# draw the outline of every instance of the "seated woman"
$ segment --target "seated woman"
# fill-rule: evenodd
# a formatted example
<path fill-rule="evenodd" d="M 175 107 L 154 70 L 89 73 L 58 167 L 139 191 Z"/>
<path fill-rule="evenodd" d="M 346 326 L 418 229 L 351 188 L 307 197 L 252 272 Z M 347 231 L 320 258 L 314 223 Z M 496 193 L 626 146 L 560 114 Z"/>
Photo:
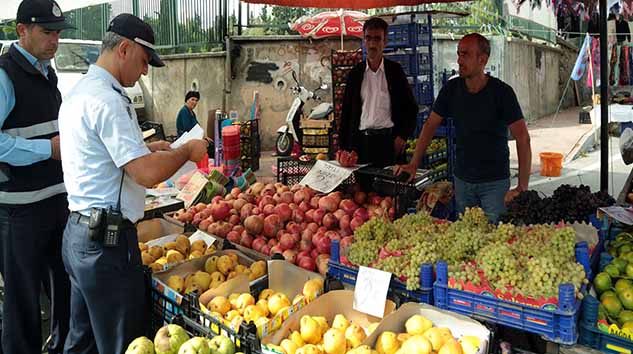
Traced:
<path fill-rule="evenodd" d="M 178 137 L 182 136 L 186 132 L 190 131 L 195 125 L 199 124 L 196 117 L 194 110 L 197 105 L 200 98 L 199 92 L 195 91 L 190 91 L 186 93 L 185 100 L 185 105 L 181 109 L 178 114 L 176 124 Z"/>

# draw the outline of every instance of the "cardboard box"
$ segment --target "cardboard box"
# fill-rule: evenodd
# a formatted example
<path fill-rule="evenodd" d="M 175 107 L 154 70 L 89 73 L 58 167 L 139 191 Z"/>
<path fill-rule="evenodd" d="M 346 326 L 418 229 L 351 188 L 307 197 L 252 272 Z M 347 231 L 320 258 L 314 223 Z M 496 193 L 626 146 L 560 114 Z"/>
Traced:
<path fill-rule="evenodd" d="M 295 330 L 299 330 L 300 326 L 300 320 L 304 315 L 317 316 L 324 316 L 330 325 L 337 314 L 343 314 L 348 320 L 361 326 L 362 328 L 367 329 L 371 323 L 380 322 L 380 318 L 374 317 L 360 312 L 353 309 L 354 295 L 354 291 L 342 290 L 331 291 L 319 297 L 305 307 L 294 313 L 283 323 L 280 329 L 273 334 L 265 337 L 261 340 L 263 353 L 275 354 L 276 352 L 265 345 L 268 344 L 279 345 L 283 339 L 285 339 Z M 388 299 L 384 311 L 385 316 L 393 312 L 396 304 Z"/>
<path fill-rule="evenodd" d="M 174 266 L 169 269 L 152 275 L 152 286 L 158 291 L 177 303 L 181 303 L 183 296 L 175 290 L 167 286 L 167 281 L 170 276 L 175 275 L 183 277 L 200 270 L 204 271 L 204 266 L 207 259 L 212 256 L 221 256 L 233 253 L 238 256 L 238 263 L 249 267 L 255 261 L 235 250 L 221 250 L 209 255 L 205 255 L 201 257 L 185 261 Z M 247 276 L 240 276 L 224 282 L 224 283 L 214 290 L 221 293 L 228 291 L 235 292 L 249 292 L 249 282 Z M 234 288 L 240 291 L 233 291 Z"/>
<path fill-rule="evenodd" d="M 284 261 L 279 260 L 267 261 L 268 279 L 268 289 L 285 294 L 291 302 L 298 295 L 302 293 L 305 282 L 312 279 L 323 279 L 320 274 L 311 272 Z M 307 305 L 309 300 L 307 299 L 290 306 L 287 310 L 279 313 L 264 325 L 257 326 L 258 337 L 262 338 L 272 333 L 281 327 L 282 323 L 291 315 Z M 213 293 L 216 296 L 223 296 L 228 298 L 232 293 L 240 293 L 235 286 L 231 287 L 225 287 Z M 237 330 L 230 322 L 220 318 L 216 318 L 228 327 Z M 201 302 L 200 307 L 204 313 L 211 315 L 210 311 Z M 240 291 L 244 293 L 249 291 Z M 211 325 L 207 322 L 206 325 Z"/>
<path fill-rule="evenodd" d="M 446 327 L 450 329 L 454 337 L 458 339 L 462 336 L 466 335 L 477 336 L 480 340 L 479 354 L 487 353 L 488 344 L 490 337 L 490 331 L 484 326 L 478 322 L 465 316 L 439 309 L 430 305 L 418 303 L 406 303 L 397 310 L 384 318 L 379 325 L 371 335 L 367 337 L 363 344 L 375 349 L 375 344 L 378 337 L 383 331 L 390 331 L 396 333 L 406 333 L 405 322 L 413 315 L 419 314 L 432 321 L 435 327 Z"/>
<path fill-rule="evenodd" d="M 139 222 L 137 226 L 138 242 L 146 242 L 162 237 L 169 235 L 179 235 L 184 233 L 184 226 L 179 226 L 169 222 L 167 220 L 160 218 L 151 219 Z"/>
<path fill-rule="evenodd" d="M 223 242 L 219 239 L 201 231 L 197 231 L 194 233 L 188 233 L 172 234 L 151 240 L 146 242 L 146 246 L 149 247 L 158 246 L 163 247 L 166 243 L 170 242 L 174 242 L 180 235 L 184 235 L 188 237 L 191 243 L 198 240 L 204 240 L 207 248 L 212 245 L 216 246 L 216 250 L 222 250 Z M 168 263 L 163 266 L 163 270 L 168 270 L 166 269 L 172 268 L 177 265 L 189 261 L 185 258 L 183 261 L 175 263 Z"/>

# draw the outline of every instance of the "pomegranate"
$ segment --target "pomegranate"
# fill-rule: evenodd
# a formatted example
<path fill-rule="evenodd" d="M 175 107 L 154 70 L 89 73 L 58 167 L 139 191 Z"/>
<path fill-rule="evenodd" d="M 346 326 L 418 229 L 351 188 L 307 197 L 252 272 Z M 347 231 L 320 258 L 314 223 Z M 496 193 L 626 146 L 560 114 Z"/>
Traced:
<path fill-rule="evenodd" d="M 252 235 L 256 235 L 261 233 L 264 227 L 264 219 L 261 217 L 257 215 L 251 215 L 245 219 L 244 224 L 245 230 Z"/>
<path fill-rule="evenodd" d="M 252 243 L 252 248 L 256 251 L 261 252 L 263 247 L 267 245 L 267 241 L 266 239 L 261 237 L 257 237 Z"/>
<path fill-rule="evenodd" d="M 282 255 L 287 262 L 294 264 L 296 263 L 297 251 L 290 249 L 286 249 L 288 250 L 283 251 Z"/>
<path fill-rule="evenodd" d="M 333 212 L 337 209 L 338 203 L 337 203 L 335 198 L 331 196 L 327 196 L 319 199 L 318 204 L 319 209 L 323 210 L 327 212 Z"/>
<path fill-rule="evenodd" d="M 328 230 L 332 230 L 338 227 L 338 221 L 336 217 L 331 213 L 328 213 L 324 215 L 322 223 Z"/>
<path fill-rule="evenodd" d="M 289 206 L 288 204 L 281 202 L 283 203 L 281 203 L 274 207 L 274 213 L 278 215 L 282 222 L 287 222 L 292 216 L 292 211 Z"/>
<path fill-rule="evenodd" d="M 240 240 L 240 244 L 245 247 L 251 248 L 252 247 L 253 237 L 247 233 L 246 234 L 242 236 Z"/>
<path fill-rule="evenodd" d="M 296 245 L 296 243 L 294 239 L 291 235 L 286 233 L 281 236 L 279 244 L 281 248 L 285 251 L 285 250 L 294 249 Z"/>
<path fill-rule="evenodd" d="M 314 260 L 312 258 L 308 257 L 302 257 L 297 264 L 300 267 L 310 271 L 315 271 L 316 269 L 316 264 Z"/>
<path fill-rule="evenodd" d="M 367 194 L 361 191 L 359 191 L 354 194 L 354 202 L 358 205 L 364 205 L 367 199 Z"/>
<path fill-rule="evenodd" d="M 229 241 L 234 243 L 239 244 L 241 239 L 240 234 L 235 231 L 230 231 L 227 235 L 226 237 Z"/>
<path fill-rule="evenodd" d="M 298 223 L 302 223 L 305 219 L 305 214 L 300 208 L 292 211 L 292 220 L 293 220 Z"/>

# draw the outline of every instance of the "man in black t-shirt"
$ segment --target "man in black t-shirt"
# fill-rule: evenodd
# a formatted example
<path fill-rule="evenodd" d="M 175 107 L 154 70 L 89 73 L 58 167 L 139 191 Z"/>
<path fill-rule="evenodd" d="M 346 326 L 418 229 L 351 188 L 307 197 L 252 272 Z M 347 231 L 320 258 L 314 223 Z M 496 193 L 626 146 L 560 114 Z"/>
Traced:
<path fill-rule="evenodd" d="M 490 45 L 488 40 L 479 34 L 473 33 L 463 37 L 458 46 L 458 61 L 460 77 L 449 81 L 441 90 L 433 106 L 432 112 L 419 137 L 414 155 L 408 165 L 398 166 L 395 172 L 406 171 L 412 176 L 444 117 L 450 117 L 454 120 L 456 140 L 455 191 L 458 212 L 462 213 L 466 207 L 482 207 L 491 222 L 496 222 L 499 216 L 505 209 L 505 205 L 522 191 L 527 189 L 531 165 L 531 151 L 529 134 L 516 95 L 510 86 L 498 79 L 485 74 L 484 69 L 490 54 Z M 519 162 L 519 184 L 510 190 L 509 152 L 507 132 L 508 128 L 516 140 Z"/>

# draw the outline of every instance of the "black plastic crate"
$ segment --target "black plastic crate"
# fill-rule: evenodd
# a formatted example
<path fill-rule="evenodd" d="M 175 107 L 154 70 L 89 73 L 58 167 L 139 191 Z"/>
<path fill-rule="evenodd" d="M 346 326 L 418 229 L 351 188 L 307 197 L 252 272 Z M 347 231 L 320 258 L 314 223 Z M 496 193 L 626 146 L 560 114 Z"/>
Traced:
<path fill-rule="evenodd" d="M 303 178 L 310 170 L 315 163 L 315 160 L 306 161 L 296 160 L 291 157 L 279 157 L 277 160 L 277 181 L 286 185 L 291 186 L 300 182 Z"/>

